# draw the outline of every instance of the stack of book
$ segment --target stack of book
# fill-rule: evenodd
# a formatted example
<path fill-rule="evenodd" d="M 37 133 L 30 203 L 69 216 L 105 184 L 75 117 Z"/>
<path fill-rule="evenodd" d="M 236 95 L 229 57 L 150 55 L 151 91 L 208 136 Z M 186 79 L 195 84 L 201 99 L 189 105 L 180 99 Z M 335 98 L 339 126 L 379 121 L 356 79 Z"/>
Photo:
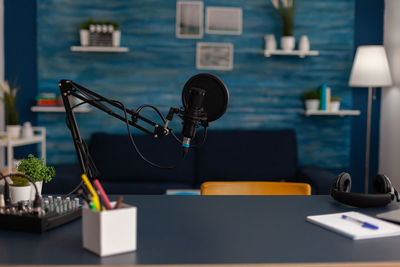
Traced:
<path fill-rule="evenodd" d="M 320 110 L 329 111 L 331 110 L 330 103 L 331 105 L 331 89 L 327 84 L 323 84 L 320 89 Z"/>
<path fill-rule="evenodd" d="M 58 102 L 57 97 L 55 93 L 40 93 L 36 98 L 36 105 L 39 106 L 57 106 L 58 104 Z"/>

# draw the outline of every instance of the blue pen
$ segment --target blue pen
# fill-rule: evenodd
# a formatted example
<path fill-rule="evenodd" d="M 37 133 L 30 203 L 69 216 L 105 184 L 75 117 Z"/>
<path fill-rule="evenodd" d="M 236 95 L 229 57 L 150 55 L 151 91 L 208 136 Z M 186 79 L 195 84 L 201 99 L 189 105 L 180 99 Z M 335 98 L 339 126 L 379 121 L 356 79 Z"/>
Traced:
<path fill-rule="evenodd" d="M 378 226 L 371 224 L 367 222 L 362 221 L 358 219 L 350 217 L 346 215 L 342 215 L 342 219 L 345 219 L 355 223 L 359 224 L 363 227 L 368 228 L 374 230 L 378 230 L 379 228 Z"/>

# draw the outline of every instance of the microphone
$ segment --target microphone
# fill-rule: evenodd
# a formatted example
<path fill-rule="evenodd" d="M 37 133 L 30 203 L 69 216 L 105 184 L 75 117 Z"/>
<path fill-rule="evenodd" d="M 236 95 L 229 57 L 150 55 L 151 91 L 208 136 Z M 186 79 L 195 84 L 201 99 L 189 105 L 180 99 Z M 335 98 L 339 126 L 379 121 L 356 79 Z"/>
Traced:
<path fill-rule="evenodd" d="M 184 153 L 186 153 L 190 147 L 191 140 L 195 137 L 196 130 L 201 124 L 206 129 L 211 121 L 214 121 L 221 117 L 225 112 L 227 108 L 229 100 L 229 93 L 227 88 L 220 78 L 214 75 L 207 73 L 200 73 L 190 78 L 184 86 L 182 93 L 182 102 L 184 107 L 182 116 L 183 122 L 182 132 L 183 140 L 182 144 Z"/>
<path fill-rule="evenodd" d="M 183 148 L 187 151 L 190 146 L 191 139 L 195 137 L 196 132 L 196 128 L 199 128 L 200 122 L 207 121 L 207 116 L 204 110 L 204 101 L 206 93 L 206 90 L 200 88 L 192 87 L 189 91 L 189 98 L 188 103 L 184 111 L 183 118 L 183 125 L 182 132 L 183 140 L 182 144 Z"/>

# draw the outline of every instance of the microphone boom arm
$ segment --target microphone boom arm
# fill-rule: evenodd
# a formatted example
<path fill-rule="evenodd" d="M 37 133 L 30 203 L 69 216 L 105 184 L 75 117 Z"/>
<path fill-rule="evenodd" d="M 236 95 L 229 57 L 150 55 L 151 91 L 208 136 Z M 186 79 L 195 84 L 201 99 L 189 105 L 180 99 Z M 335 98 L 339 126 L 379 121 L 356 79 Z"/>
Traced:
<path fill-rule="evenodd" d="M 126 109 L 119 101 L 111 100 L 92 91 L 70 80 L 61 80 L 58 85 L 60 89 L 66 114 L 66 119 L 67 125 L 71 132 L 73 139 L 73 141 L 82 173 L 84 173 L 92 179 L 97 178 L 99 173 L 95 165 L 83 140 L 82 140 L 73 110 L 76 106 L 72 107 L 70 101 L 69 96 L 73 96 L 110 115 L 156 138 L 167 135 L 169 132 L 168 126 L 164 127 L 142 116 L 135 110 Z M 105 102 L 110 105 L 131 116 L 131 118 L 129 119 L 116 113 L 99 102 Z M 154 127 L 153 132 L 137 124 L 138 119 Z"/>

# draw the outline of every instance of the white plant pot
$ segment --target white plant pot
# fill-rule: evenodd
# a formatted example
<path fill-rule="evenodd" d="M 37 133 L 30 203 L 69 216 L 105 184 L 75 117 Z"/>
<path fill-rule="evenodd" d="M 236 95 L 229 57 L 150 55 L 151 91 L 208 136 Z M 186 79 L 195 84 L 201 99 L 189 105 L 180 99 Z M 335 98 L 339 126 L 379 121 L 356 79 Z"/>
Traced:
<path fill-rule="evenodd" d="M 80 40 L 81 46 L 88 46 L 89 44 L 89 30 L 83 29 L 81 30 L 80 31 Z"/>
<path fill-rule="evenodd" d="M 330 111 L 334 112 L 338 112 L 340 108 L 340 101 L 331 101 L 330 106 Z"/>
<path fill-rule="evenodd" d="M 287 51 L 292 51 L 295 47 L 295 40 L 294 36 L 282 36 L 281 39 L 281 49 Z"/>
<path fill-rule="evenodd" d="M 310 100 L 305 100 L 305 104 L 306 110 L 311 111 L 315 111 L 319 109 L 320 101 L 321 100 L 313 99 L 308 99 Z"/>
<path fill-rule="evenodd" d="M 20 136 L 21 130 L 21 126 L 19 125 L 7 125 L 7 134 L 10 139 L 18 139 Z"/>
<path fill-rule="evenodd" d="M 31 191 L 30 196 L 30 200 L 34 200 L 35 198 L 36 191 L 33 185 L 31 184 L 30 183 Z M 38 181 L 40 182 L 35 182 L 36 185 L 39 192 L 40 197 L 41 195 L 43 185 L 43 181 Z"/>
<path fill-rule="evenodd" d="M 302 35 L 304 36 L 301 36 L 300 41 L 299 39 L 298 49 L 301 51 L 306 52 L 310 50 L 310 43 L 308 37 L 306 35 Z"/>
<path fill-rule="evenodd" d="M 13 186 L 11 185 L 9 186 L 10 190 L 10 198 L 12 203 L 14 204 L 20 201 L 25 200 L 30 200 L 31 191 L 31 187 L 30 185 L 26 186 Z"/>
<path fill-rule="evenodd" d="M 112 34 L 112 43 L 114 47 L 119 47 L 120 45 L 121 36 L 121 32 L 118 30 L 119 31 L 114 31 Z"/>

